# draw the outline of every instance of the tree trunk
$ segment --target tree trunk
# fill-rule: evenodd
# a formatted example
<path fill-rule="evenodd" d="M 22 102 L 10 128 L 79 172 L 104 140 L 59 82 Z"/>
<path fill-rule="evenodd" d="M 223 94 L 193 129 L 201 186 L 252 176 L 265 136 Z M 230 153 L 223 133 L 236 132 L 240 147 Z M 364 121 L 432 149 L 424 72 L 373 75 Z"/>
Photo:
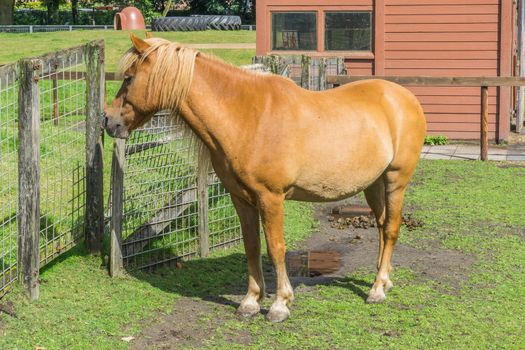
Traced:
<path fill-rule="evenodd" d="M 59 21 L 59 0 L 46 0 L 47 12 L 47 23 L 48 25 L 55 24 L 60 24 Z"/>
<path fill-rule="evenodd" d="M 78 0 L 71 0 L 72 12 L 72 21 L 74 25 L 80 24 L 78 22 Z"/>
<path fill-rule="evenodd" d="M 14 4 L 15 0 L 3 0 L 1 1 L 0 2 L 0 25 L 12 25 L 13 23 Z"/>

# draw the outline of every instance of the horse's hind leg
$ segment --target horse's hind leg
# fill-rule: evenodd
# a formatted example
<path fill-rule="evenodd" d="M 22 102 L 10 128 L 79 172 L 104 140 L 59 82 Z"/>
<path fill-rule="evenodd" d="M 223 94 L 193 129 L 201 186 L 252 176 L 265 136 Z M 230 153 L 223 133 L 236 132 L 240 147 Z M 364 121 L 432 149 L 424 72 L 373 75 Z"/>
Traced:
<path fill-rule="evenodd" d="M 259 214 L 257 208 L 232 195 L 231 198 L 240 219 L 242 233 L 245 250 L 248 262 L 248 291 L 237 310 L 236 313 L 245 317 L 253 316 L 260 311 L 259 301 L 264 297 L 265 289 L 261 260 L 261 245 L 259 229 Z"/>
<path fill-rule="evenodd" d="M 382 175 L 369 187 L 364 191 L 367 202 L 374 214 L 376 220 L 377 226 L 379 233 L 379 245 L 377 265 L 377 268 L 379 271 L 383 251 L 385 238 L 384 235 L 385 207 L 385 190 L 384 179 Z"/>
<path fill-rule="evenodd" d="M 374 284 L 369 293 L 367 300 L 368 303 L 379 303 L 385 300 L 386 297 L 385 292 L 389 290 L 392 286 L 389 276 L 391 268 L 391 259 L 394 247 L 397 240 L 401 222 L 401 213 L 403 204 L 404 196 L 412 171 L 408 173 L 397 170 L 393 171 L 388 171 L 383 175 L 384 179 L 385 193 L 385 206 L 384 235 L 383 233 L 384 241 L 383 248 L 380 257 L 379 269 Z"/>

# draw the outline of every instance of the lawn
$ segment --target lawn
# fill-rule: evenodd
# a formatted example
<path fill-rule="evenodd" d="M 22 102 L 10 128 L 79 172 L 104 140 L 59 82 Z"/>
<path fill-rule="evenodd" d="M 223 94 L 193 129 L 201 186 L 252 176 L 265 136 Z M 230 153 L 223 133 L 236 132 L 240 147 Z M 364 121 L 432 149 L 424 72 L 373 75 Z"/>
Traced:
<path fill-rule="evenodd" d="M 129 32 L 104 30 L 94 31 L 59 32 L 24 34 L 14 34 L 0 33 L 0 41 L 5 49 L 0 51 L 0 65 L 13 62 L 22 58 L 35 56 L 73 46 L 81 45 L 93 40 L 104 39 L 106 46 L 106 71 L 116 71 L 118 62 L 123 53 L 131 46 Z M 255 31 L 215 31 L 209 30 L 196 32 L 153 32 L 154 36 L 182 43 L 192 44 L 199 43 L 255 43 Z M 227 61 L 237 65 L 251 63 L 251 59 L 255 54 L 255 50 L 249 49 L 244 50 L 236 49 L 232 50 L 222 49 L 208 49 L 201 51 L 213 54 Z M 135 31 L 137 35 L 144 36 L 144 31 Z"/>
<path fill-rule="evenodd" d="M 397 267 L 392 276 L 395 287 L 383 305 L 366 305 L 362 297 L 367 293 L 374 276 L 364 270 L 352 273 L 343 278 L 301 289 L 292 307 L 292 318 L 282 324 L 270 324 L 260 315 L 248 321 L 233 316 L 234 306 L 213 303 L 208 314 L 180 319 L 190 331 L 208 327 L 200 346 L 212 349 L 250 348 L 259 349 L 277 348 L 282 349 L 372 349 L 376 348 L 411 349 L 431 348 L 436 349 L 521 349 L 525 347 L 523 304 L 525 297 L 525 226 L 523 218 L 523 193 L 525 189 L 525 167 L 506 163 L 454 161 L 421 161 L 407 197 L 405 209 L 424 222 L 424 226 L 411 231 L 402 228 L 399 244 L 418 249 L 428 246 L 468 255 L 473 262 L 465 278 L 456 286 L 426 278 L 408 266 Z M 141 330 L 157 323 L 174 309 L 184 307 L 176 301 L 188 297 L 200 304 L 221 296 L 227 299 L 232 290 L 243 289 L 246 282 L 245 259 L 240 247 L 216 252 L 208 259 L 187 262 L 181 269 L 166 269 L 151 273 L 136 273 L 115 279 L 109 278 L 99 258 L 87 256 L 80 246 L 46 268 L 42 274 L 41 300 L 31 304 L 17 291 L 7 296 L 4 302 L 13 302 L 16 317 L 1 315 L 0 348 L 21 349 L 43 346 L 49 349 L 126 349 L 134 344 L 120 339 L 127 336 L 139 336 Z M 307 204 L 287 202 L 285 234 L 289 248 L 295 248 L 318 227 L 312 215 L 313 207 Z"/>
<path fill-rule="evenodd" d="M 41 299 L 29 304 L 18 287 L 0 301 L 0 349 L 31 349 L 39 346 L 48 349 L 127 349 L 135 345 L 120 339 L 128 336 L 141 337 L 143 332 L 173 314 L 181 316 L 171 322 L 184 325 L 187 334 L 200 333 L 199 347 L 214 349 L 250 348 L 257 349 L 382 349 L 437 349 L 525 349 L 523 304 L 525 297 L 525 224 L 524 220 L 525 166 L 511 163 L 452 161 L 421 161 L 406 200 L 405 210 L 424 222 L 423 226 L 410 231 L 402 227 L 399 244 L 418 251 L 430 246 L 439 252 L 448 251 L 469 257 L 472 264 L 466 267 L 466 276 L 456 283 L 428 278 L 432 271 L 419 271 L 410 266 L 398 266 L 392 276 L 395 286 L 383 305 L 366 305 L 363 300 L 375 276 L 364 268 L 348 274 L 343 278 L 309 286 L 300 286 L 293 305 L 291 319 L 282 324 L 268 324 L 260 314 L 248 321 L 235 317 L 232 302 L 244 288 L 247 276 L 245 258 L 240 247 L 216 251 L 208 258 L 185 262 L 181 269 L 159 269 L 154 273 L 132 272 L 121 278 L 109 279 L 107 272 L 107 251 L 100 257 L 88 256 L 82 246 L 77 246 L 46 266 L 41 273 Z M 86 32 L 33 34 L 0 34 L 0 41 L 12 49 L 0 52 L 0 62 L 7 62 L 104 37 L 107 41 L 107 70 L 113 70 L 122 52 L 129 47 L 128 33 L 90 30 Z M 63 125 L 53 126 L 48 116 L 43 123 L 44 131 L 58 136 L 43 153 L 44 177 L 58 170 L 46 164 L 46 155 L 53 155 L 65 168 L 83 157 L 82 144 L 77 142 L 82 128 L 73 128 L 81 116 L 74 115 Z M 285 232 L 288 249 L 300 248 L 305 240 L 320 227 L 314 218 L 314 205 L 288 201 L 286 208 Z M 254 41 L 254 32 L 208 32 L 162 34 L 171 39 L 191 43 L 234 43 Z M 248 63 L 253 50 L 213 50 L 214 54 L 235 64 Z M 195 316 L 179 302 L 189 300 L 210 310 Z M 108 83 L 108 99 L 115 93 L 118 82 Z M 111 142 L 106 142 L 105 165 L 109 164 Z M 69 143 L 63 154 L 57 153 L 61 143 Z M 461 266 L 452 266 L 449 274 L 453 275 Z M 61 211 L 61 205 L 54 201 L 54 210 Z M 183 343 L 181 347 L 193 348 L 195 344 Z M 14 154 L 14 149 L 4 150 L 2 154 Z M 271 302 L 266 299 L 263 306 L 267 309 Z M 16 169 L 8 166 L 7 175 Z M 2 165 L 8 164 L 7 158 L 2 158 Z"/>

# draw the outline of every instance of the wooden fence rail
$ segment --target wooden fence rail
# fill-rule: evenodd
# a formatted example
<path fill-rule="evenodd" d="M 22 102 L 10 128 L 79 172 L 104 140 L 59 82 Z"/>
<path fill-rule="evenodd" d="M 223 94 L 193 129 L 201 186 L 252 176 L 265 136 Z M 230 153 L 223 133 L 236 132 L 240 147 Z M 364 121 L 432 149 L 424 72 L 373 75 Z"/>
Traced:
<path fill-rule="evenodd" d="M 525 77 L 440 77 L 418 76 L 361 76 L 333 75 L 326 78 L 327 84 L 341 85 L 356 81 L 370 79 L 381 79 L 397 83 L 401 85 L 422 86 L 468 86 L 481 88 L 481 92 L 480 139 L 480 154 L 482 162 L 488 160 L 488 86 L 500 87 L 504 86 L 508 87 L 525 86 Z"/>

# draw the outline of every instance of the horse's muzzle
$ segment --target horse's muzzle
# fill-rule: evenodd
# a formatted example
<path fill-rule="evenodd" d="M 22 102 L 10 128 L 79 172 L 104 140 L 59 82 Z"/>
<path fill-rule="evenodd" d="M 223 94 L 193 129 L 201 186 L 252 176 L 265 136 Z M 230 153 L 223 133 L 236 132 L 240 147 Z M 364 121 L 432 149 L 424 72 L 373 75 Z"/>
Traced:
<path fill-rule="evenodd" d="M 121 118 L 110 118 L 104 113 L 103 118 L 104 116 L 103 122 L 104 128 L 109 136 L 116 138 L 127 139 L 130 133 L 128 129 L 120 119 Z"/>

